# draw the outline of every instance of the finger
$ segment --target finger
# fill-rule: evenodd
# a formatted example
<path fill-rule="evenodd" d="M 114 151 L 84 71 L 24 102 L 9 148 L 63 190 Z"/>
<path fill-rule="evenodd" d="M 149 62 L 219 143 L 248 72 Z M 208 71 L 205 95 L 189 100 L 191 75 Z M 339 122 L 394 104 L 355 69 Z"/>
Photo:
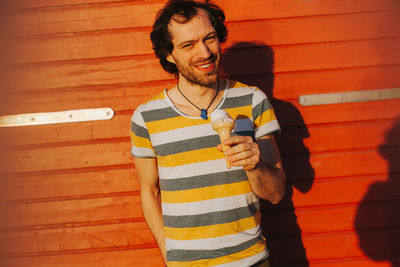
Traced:
<path fill-rule="evenodd" d="M 245 143 L 242 143 L 231 146 L 229 149 L 228 148 L 225 152 L 225 155 L 228 156 L 229 156 L 240 153 L 246 151 L 255 151 L 256 149 L 255 144 Z"/>
<path fill-rule="evenodd" d="M 248 159 L 244 159 L 237 161 L 231 162 L 231 166 L 241 166 L 246 170 L 250 170 L 254 169 L 258 162 L 259 161 L 256 161 L 252 158 L 246 158 Z"/>
<path fill-rule="evenodd" d="M 251 159 L 256 156 L 255 155 L 251 150 L 247 150 L 245 151 L 231 155 L 232 156 L 227 157 L 230 162 L 232 163 L 241 161 Z"/>
<path fill-rule="evenodd" d="M 251 137 L 247 136 L 232 136 L 224 140 L 223 144 L 227 146 L 230 146 L 235 145 L 241 143 L 252 143 L 253 141 Z"/>

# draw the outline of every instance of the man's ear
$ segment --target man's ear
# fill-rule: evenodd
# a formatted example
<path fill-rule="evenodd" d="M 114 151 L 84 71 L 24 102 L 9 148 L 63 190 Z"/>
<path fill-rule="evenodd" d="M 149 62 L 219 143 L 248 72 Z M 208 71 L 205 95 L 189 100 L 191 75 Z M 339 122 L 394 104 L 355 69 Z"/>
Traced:
<path fill-rule="evenodd" d="M 172 55 L 170 54 L 169 53 L 166 57 L 166 60 L 170 62 L 171 63 L 175 64 L 175 61 Z"/>

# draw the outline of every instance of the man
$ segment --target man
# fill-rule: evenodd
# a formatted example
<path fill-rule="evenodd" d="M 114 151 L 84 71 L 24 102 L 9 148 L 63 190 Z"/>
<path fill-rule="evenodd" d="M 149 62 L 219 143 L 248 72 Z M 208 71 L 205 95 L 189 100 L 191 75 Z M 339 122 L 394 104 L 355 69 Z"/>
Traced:
<path fill-rule="evenodd" d="M 171 0 L 159 12 L 151 34 L 151 38 L 155 52 L 165 70 L 176 75 L 179 81 L 176 86 L 161 93 L 148 102 L 139 106 L 132 116 L 132 153 L 135 157 L 135 164 L 141 187 L 141 199 L 145 219 L 156 240 L 168 266 L 268 266 L 268 252 L 260 226 L 259 196 L 276 204 L 282 199 L 286 179 L 277 147 L 272 133 L 280 129 L 265 93 L 260 90 L 237 82 L 220 79 L 219 74 L 221 54 L 220 44 L 226 40 L 227 32 L 224 22 L 225 16 L 221 9 L 212 4 L 181 0 Z M 212 130 L 210 118 L 213 110 L 225 109 L 237 122 L 231 137 L 225 140 L 224 144 L 231 147 L 223 154 L 217 133 Z M 228 169 L 224 158 L 230 161 L 232 167 Z"/>

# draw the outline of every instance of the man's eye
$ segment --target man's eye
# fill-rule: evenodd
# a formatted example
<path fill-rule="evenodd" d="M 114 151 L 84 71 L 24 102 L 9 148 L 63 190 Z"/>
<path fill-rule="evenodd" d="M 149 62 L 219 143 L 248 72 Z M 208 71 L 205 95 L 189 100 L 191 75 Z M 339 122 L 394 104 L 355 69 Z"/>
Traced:
<path fill-rule="evenodd" d="M 190 44 L 186 44 L 181 47 L 183 48 L 188 48 L 192 46 L 192 44 L 188 43 Z"/>
<path fill-rule="evenodd" d="M 216 36 L 212 35 L 214 36 L 210 36 L 206 38 L 206 41 L 214 41 L 216 38 Z"/>

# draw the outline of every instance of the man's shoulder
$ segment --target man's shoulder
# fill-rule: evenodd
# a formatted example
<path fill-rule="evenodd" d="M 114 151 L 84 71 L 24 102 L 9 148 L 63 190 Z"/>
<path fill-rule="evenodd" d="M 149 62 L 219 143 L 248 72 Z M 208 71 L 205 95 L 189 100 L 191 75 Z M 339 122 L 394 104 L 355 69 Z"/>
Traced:
<path fill-rule="evenodd" d="M 166 106 L 165 97 L 166 99 L 164 91 L 162 91 L 152 96 L 147 100 L 139 105 L 137 108 L 138 111 L 148 111 L 150 110 L 162 108 Z"/>
<path fill-rule="evenodd" d="M 228 80 L 228 87 L 232 93 L 237 92 L 235 93 L 244 94 L 242 93 L 252 94 L 257 91 L 259 91 L 258 87 L 256 86 L 249 85 L 238 81 L 232 80 Z"/>

